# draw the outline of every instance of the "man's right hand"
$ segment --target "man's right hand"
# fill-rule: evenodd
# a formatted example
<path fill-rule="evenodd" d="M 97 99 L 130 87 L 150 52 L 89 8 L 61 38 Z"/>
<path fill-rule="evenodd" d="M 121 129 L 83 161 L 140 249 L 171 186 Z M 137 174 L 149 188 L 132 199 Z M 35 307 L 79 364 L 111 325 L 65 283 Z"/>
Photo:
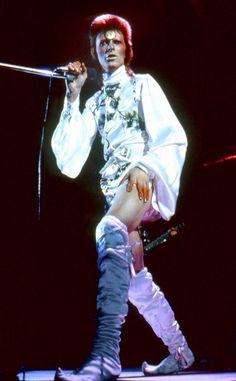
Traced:
<path fill-rule="evenodd" d="M 69 102 L 74 102 L 80 93 L 81 89 L 83 86 L 88 75 L 87 73 L 87 69 L 84 63 L 81 63 L 80 61 L 76 61 L 68 64 L 69 73 L 70 72 L 75 74 L 79 76 L 74 80 L 72 81 L 66 80 L 67 94 L 67 98 Z"/>

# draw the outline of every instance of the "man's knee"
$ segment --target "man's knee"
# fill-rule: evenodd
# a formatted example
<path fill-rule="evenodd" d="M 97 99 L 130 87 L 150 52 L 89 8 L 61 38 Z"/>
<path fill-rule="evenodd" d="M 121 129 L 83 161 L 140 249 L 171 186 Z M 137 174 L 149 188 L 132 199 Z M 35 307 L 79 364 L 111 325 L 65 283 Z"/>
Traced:
<path fill-rule="evenodd" d="M 116 217 L 112 215 L 105 215 L 101 220 L 98 225 L 97 225 L 95 234 L 96 236 L 96 242 L 105 238 L 107 242 L 108 241 L 113 240 L 113 236 L 116 235 L 116 239 L 118 242 L 120 237 L 120 243 L 126 241 L 128 241 L 128 234 L 126 225 Z"/>
<path fill-rule="evenodd" d="M 128 233 L 126 225 L 121 222 L 117 217 L 110 215 L 105 215 L 102 219 L 97 226 L 96 231 L 96 240 L 98 255 L 98 263 L 103 258 L 109 255 L 113 255 L 111 256 L 117 255 L 129 263 L 131 261 L 131 257 L 129 239 Z"/>

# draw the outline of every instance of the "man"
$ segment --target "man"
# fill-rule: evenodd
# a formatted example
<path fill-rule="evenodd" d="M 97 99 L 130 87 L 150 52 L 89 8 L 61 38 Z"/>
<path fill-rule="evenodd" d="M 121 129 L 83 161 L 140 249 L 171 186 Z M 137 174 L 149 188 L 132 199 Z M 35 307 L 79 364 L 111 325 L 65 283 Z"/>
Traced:
<path fill-rule="evenodd" d="M 135 75 L 129 65 L 133 55 L 131 27 L 127 21 L 120 17 L 108 14 L 97 17 L 91 24 L 90 35 L 91 55 L 100 64 L 103 74 L 103 87 L 88 100 L 82 114 L 79 109 L 79 96 L 87 76 L 87 70 L 85 64 L 77 61 L 68 65 L 69 70 L 77 75 L 77 79 L 67 83 L 67 92 L 64 106 L 59 123 L 52 137 L 52 147 L 56 157 L 58 166 L 63 173 L 73 178 L 78 176 L 90 152 L 95 136 L 99 132 L 104 148 L 104 156 L 106 163 L 101 170 L 101 187 L 109 209 L 96 228 L 96 238 L 98 258 L 99 279 L 97 297 L 97 328 L 90 356 L 82 368 L 69 374 L 58 369 L 55 376 L 55 381 L 109 381 L 117 378 L 121 371 L 119 348 L 121 328 L 128 311 L 127 298 L 135 305 L 156 333 L 168 347 L 170 354 L 161 364 L 154 366 L 143 363 L 143 372 L 148 375 L 172 373 L 187 368 L 193 364 L 194 357 L 176 321 L 172 310 L 160 289 L 154 282 L 143 262 L 142 242 L 139 236 L 138 228 L 141 222 L 151 222 L 160 218 L 169 220 L 175 211 L 181 173 L 185 157 L 187 143 L 184 131 L 172 110 L 161 88 L 150 75 Z"/>

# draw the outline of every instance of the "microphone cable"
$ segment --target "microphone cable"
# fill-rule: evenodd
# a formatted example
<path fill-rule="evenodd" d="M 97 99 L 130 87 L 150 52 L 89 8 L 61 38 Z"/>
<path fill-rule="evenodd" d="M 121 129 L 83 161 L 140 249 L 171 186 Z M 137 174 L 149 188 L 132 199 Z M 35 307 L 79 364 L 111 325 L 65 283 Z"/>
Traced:
<path fill-rule="evenodd" d="M 46 100 L 45 109 L 44 113 L 43 124 L 41 132 L 39 148 L 38 157 L 38 171 L 37 192 L 37 221 L 39 222 L 41 218 L 41 205 L 42 185 L 42 156 L 44 139 L 46 122 L 47 120 L 49 105 L 50 98 L 52 85 L 52 77 L 49 78 L 48 89 L 48 94 Z"/>
<path fill-rule="evenodd" d="M 41 210 L 42 188 L 42 157 L 44 140 L 45 130 L 48 113 L 50 99 L 52 84 L 52 78 L 58 78 L 71 81 L 75 80 L 79 76 L 69 72 L 67 67 L 60 67 L 54 69 L 52 73 L 56 76 L 51 75 L 49 76 L 48 93 L 46 100 L 43 122 L 42 130 L 40 140 L 38 156 L 38 170 L 37 193 L 37 221 L 39 222 L 41 218 Z M 87 68 L 88 74 L 88 78 L 93 81 L 97 78 L 97 73 L 96 69 L 92 68 Z"/>

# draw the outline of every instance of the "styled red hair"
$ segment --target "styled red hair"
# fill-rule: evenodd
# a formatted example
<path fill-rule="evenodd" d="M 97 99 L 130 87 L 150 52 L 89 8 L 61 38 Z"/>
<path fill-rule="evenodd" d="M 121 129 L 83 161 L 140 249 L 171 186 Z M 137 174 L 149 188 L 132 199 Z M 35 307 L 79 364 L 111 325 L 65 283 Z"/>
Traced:
<path fill-rule="evenodd" d="M 131 27 L 128 21 L 121 17 L 116 15 L 110 14 L 102 14 L 104 15 L 97 16 L 92 22 L 90 26 L 90 44 L 91 54 L 94 59 L 96 59 L 95 48 L 95 40 L 97 35 L 102 31 L 112 28 L 120 30 L 123 34 L 126 45 L 126 50 L 125 65 L 128 67 L 133 57 L 132 31 Z"/>

